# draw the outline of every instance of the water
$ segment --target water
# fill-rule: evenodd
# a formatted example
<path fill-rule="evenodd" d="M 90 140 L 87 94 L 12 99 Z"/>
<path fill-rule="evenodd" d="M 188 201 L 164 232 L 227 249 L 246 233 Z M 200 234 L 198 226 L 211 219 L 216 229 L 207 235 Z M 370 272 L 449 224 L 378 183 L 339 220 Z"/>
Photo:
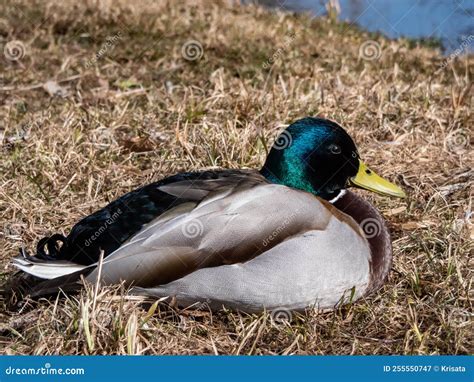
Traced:
<path fill-rule="evenodd" d="M 339 0 L 341 11 L 339 18 L 346 21 L 357 24 L 367 30 L 374 32 L 380 32 L 391 38 L 406 37 L 412 38 L 439 39 L 445 52 L 449 54 L 457 49 L 470 53 L 474 53 L 474 0 Z M 326 6 L 327 0 L 257 0 L 256 2 L 264 5 L 294 11 L 309 11 L 317 16 L 326 14 Z"/>

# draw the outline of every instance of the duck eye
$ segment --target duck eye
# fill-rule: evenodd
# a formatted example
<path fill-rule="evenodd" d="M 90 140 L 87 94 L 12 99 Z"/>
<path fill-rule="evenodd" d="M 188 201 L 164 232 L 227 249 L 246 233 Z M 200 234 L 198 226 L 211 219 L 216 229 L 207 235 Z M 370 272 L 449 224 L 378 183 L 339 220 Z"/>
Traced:
<path fill-rule="evenodd" d="M 333 154 L 340 154 L 341 152 L 341 147 L 335 144 L 331 144 L 329 147 L 329 151 Z"/>

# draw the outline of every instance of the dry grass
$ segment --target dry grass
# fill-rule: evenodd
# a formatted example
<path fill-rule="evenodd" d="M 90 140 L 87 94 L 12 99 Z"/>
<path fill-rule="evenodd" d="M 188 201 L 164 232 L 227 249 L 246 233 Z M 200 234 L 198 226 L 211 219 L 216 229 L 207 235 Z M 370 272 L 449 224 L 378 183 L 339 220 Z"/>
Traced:
<path fill-rule="evenodd" d="M 436 50 L 408 41 L 390 41 L 328 18 L 317 19 L 201 0 L 184 2 L 166 1 L 51 1 L 18 0 L 0 3 L 0 46 L 11 40 L 22 40 L 26 54 L 15 62 L 0 56 L 0 153 L 0 241 L 3 281 L 14 273 L 9 261 L 23 245 L 31 249 L 40 237 L 58 231 L 64 233 L 79 219 L 131 189 L 173 173 L 219 166 L 231 168 L 258 167 L 264 160 L 266 147 L 285 123 L 307 115 L 320 115 L 337 121 L 347 128 L 358 144 L 362 157 L 377 171 L 402 185 L 409 195 L 405 202 L 366 194 L 385 215 L 393 232 L 394 264 L 388 284 L 369 299 L 328 314 L 311 312 L 293 317 L 291 324 L 273 325 L 268 315 L 180 310 L 127 297 L 120 288 L 88 289 L 80 295 L 26 303 L 20 308 L 9 307 L 6 299 L 0 300 L 0 349 L 7 354 L 224 353 L 229 354 L 460 354 L 473 352 L 472 301 L 472 172 L 471 130 L 473 123 L 471 82 L 473 57 L 462 57 L 448 63 Z M 188 61 L 182 57 L 182 45 L 189 40 L 199 40 L 205 52 L 200 60 Z M 359 47 L 367 40 L 376 40 L 381 49 L 379 58 L 371 61 L 361 57 Z M 64 96 L 50 95 L 42 84 L 49 80 L 57 81 L 46 87 L 53 94 L 57 89 Z"/>

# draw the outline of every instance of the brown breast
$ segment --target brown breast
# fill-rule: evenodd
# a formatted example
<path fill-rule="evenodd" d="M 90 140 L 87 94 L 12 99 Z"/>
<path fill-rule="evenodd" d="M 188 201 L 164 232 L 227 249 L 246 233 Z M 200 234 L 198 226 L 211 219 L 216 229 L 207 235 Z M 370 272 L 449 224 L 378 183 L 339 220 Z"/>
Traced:
<path fill-rule="evenodd" d="M 369 243 L 371 251 L 371 281 L 368 289 L 368 293 L 372 292 L 378 289 L 382 286 L 386 279 L 390 270 L 392 261 L 392 248 L 390 235 L 384 219 L 380 213 L 370 203 L 351 191 L 346 191 L 345 195 L 338 199 L 334 204 L 337 209 L 352 217 L 358 223 Z"/>

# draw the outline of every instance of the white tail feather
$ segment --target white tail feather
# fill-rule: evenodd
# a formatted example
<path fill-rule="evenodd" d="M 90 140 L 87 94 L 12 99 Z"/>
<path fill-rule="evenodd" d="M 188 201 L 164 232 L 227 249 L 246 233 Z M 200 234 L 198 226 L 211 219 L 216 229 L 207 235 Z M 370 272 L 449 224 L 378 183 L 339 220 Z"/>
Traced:
<path fill-rule="evenodd" d="M 42 263 L 36 263 L 24 258 L 17 257 L 13 259 L 13 265 L 15 266 L 24 272 L 43 279 L 52 279 L 74 273 L 81 270 L 86 268 L 88 266 L 81 265 L 66 261 L 61 261 L 53 262 L 53 261 Z"/>

